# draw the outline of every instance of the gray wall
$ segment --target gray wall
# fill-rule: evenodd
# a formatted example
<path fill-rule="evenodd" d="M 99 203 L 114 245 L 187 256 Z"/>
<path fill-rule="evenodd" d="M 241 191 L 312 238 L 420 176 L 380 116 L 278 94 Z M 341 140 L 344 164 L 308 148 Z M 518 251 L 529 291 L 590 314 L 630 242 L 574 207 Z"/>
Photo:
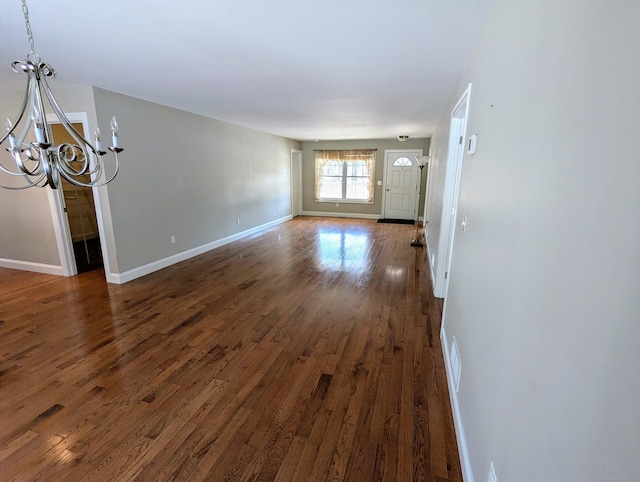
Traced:
<path fill-rule="evenodd" d="M 91 87 L 70 85 L 55 81 L 53 85 L 54 92 L 66 112 L 87 112 L 91 129 L 98 123 L 105 136 L 105 144 L 110 144 L 109 127 L 111 116 L 116 115 L 120 125 L 120 140 L 125 150 L 121 156 L 121 171 L 113 182 L 100 190 L 111 272 L 116 275 L 285 217 L 291 213 L 290 169 L 290 148 L 301 148 L 298 142 Z M 0 222 L 5 227 L 0 232 L 0 258 L 60 266 L 60 259 L 46 190 L 33 188 L 22 192 L 0 190 Z M 22 84 L 10 89 L 3 89 L 0 99 L 0 110 L 11 116 L 17 111 L 23 90 Z M 176 235 L 176 244 L 169 243 L 171 235 Z"/>
<path fill-rule="evenodd" d="M 464 161 L 458 216 L 468 215 L 466 235 L 457 227 L 452 269 L 443 325 L 449 342 L 456 336 L 462 365 L 458 399 L 475 481 L 486 481 L 490 460 L 494 461 L 500 482 L 640 480 L 640 322 L 640 165 L 637 144 L 640 117 L 639 2 L 626 0 L 520 0 L 497 0 L 458 86 L 449 101 L 433 140 L 437 156 L 432 176 L 434 200 L 442 189 L 450 110 L 470 81 L 472 85 L 468 134 L 478 133 L 478 153 Z M 439 204 L 430 205 L 430 246 L 437 249 Z"/>
<path fill-rule="evenodd" d="M 382 186 L 375 185 L 374 200 L 373 204 L 351 203 L 341 203 L 337 208 L 334 202 L 316 202 L 314 198 L 315 174 L 315 155 L 314 150 L 351 149 L 377 149 L 376 156 L 375 175 L 376 181 L 383 181 L 384 173 L 384 149 L 423 149 L 423 154 L 428 155 L 430 138 L 416 138 L 401 142 L 395 139 L 359 140 L 345 140 L 310 142 L 302 142 L 302 179 L 303 211 L 316 213 L 365 215 L 370 216 L 380 216 L 382 212 Z M 421 193 L 425 192 L 424 186 L 426 182 L 428 166 L 423 172 Z M 420 217 L 424 211 L 424 195 L 422 193 L 418 212 Z"/>
<path fill-rule="evenodd" d="M 201 246 L 284 217 L 291 214 L 290 173 L 290 148 L 301 148 L 298 142 L 95 88 L 94 93 L 99 123 L 106 128 L 113 114 L 119 120 L 121 145 L 127 149 L 122 153 L 120 174 L 108 187 L 110 213 L 117 256 L 111 260 L 113 272 L 121 273 L 193 248 Z M 169 243 L 171 235 L 176 235 L 176 244 Z"/>

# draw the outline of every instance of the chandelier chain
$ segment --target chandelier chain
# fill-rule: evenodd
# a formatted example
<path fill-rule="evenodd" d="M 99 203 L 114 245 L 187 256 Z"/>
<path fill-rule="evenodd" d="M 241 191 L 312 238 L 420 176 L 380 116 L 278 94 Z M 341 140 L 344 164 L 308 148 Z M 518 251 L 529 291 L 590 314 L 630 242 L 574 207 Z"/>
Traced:
<path fill-rule="evenodd" d="M 31 28 L 29 16 L 29 11 L 26 2 L 26 0 L 22 0 L 22 8 L 24 16 L 26 29 L 30 48 L 29 57 L 33 56 L 37 59 L 38 56 L 35 52 L 35 46 L 32 29 Z"/>

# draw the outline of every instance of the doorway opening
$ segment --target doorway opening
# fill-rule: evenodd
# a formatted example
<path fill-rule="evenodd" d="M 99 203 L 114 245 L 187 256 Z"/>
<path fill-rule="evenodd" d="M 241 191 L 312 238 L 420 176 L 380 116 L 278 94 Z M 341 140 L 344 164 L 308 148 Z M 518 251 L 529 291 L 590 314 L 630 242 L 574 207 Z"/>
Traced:
<path fill-rule="evenodd" d="M 75 186 L 61 177 L 61 182 L 59 188 L 62 192 L 64 203 L 64 210 L 67 220 L 77 272 L 81 273 L 97 269 L 104 268 L 95 203 L 92 189 Z M 68 142 L 72 145 L 76 142 L 61 124 L 50 124 L 51 130 L 54 140 L 57 145 Z M 85 135 L 82 123 L 72 123 L 73 127 L 83 136 Z M 87 174 L 85 179 L 79 179 L 89 183 L 91 177 Z"/>
<path fill-rule="evenodd" d="M 449 275 L 451 268 L 460 188 L 464 157 L 464 151 L 471 85 L 470 83 L 451 113 L 449 136 L 448 151 L 443 198 L 441 227 L 437 261 L 435 270 L 434 295 L 441 298 L 446 298 L 449 282 Z"/>

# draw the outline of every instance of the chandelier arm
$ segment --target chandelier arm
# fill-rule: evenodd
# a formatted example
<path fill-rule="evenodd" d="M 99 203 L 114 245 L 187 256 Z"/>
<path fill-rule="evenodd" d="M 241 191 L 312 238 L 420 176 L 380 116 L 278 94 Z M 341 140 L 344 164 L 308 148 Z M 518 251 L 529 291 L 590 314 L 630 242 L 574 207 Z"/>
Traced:
<path fill-rule="evenodd" d="M 65 179 L 70 183 L 76 186 L 81 187 L 93 187 L 95 184 L 91 181 L 85 183 L 85 182 L 79 180 L 79 177 L 68 172 L 63 170 L 59 164 L 58 166 L 58 170 L 61 176 Z M 103 173 L 101 172 L 98 174 L 100 175 Z"/>
<path fill-rule="evenodd" d="M 30 119 L 35 126 L 37 142 L 43 144 L 51 144 L 52 140 L 52 136 L 46 119 L 46 110 L 43 102 L 42 89 L 40 78 L 42 77 L 41 72 L 41 64 L 36 66 L 35 67 L 35 71 L 32 75 L 33 81 L 33 96 L 32 111 L 30 114 Z M 41 129 L 43 140 L 38 139 L 38 129 Z"/>
<path fill-rule="evenodd" d="M 27 184 L 23 186 L 7 186 L 0 183 L 0 188 L 11 190 L 22 190 L 27 189 L 32 187 L 36 187 L 45 179 L 46 175 L 42 174 L 36 181 L 32 181 L 30 178 L 25 175 L 22 176 Z"/>
<path fill-rule="evenodd" d="M 15 171 L 5 167 L 1 158 L 0 159 L 0 170 L 7 174 L 15 176 L 35 175 L 39 175 L 38 168 L 39 166 L 32 170 L 22 168 L 24 161 L 21 157 L 22 151 L 31 153 L 31 149 L 33 146 L 29 144 L 23 144 L 28 148 L 23 150 L 22 146 L 16 145 L 15 147 L 6 149 L 10 154 L 14 160 L 17 170 Z M 38 158 L 31 155 L 27 155 L 28 160 L 34 161 L 39 163 L 40 162 Z"/>
<path fill-rule="evenodd" d="M 11 125 L 11 128 L 7 130 L 6 134 L 0 139 L 0 144 L 4 143 L 4 142 L 16 129 L 23 117 L 27 107 L 28 103 L 30 78 L 27 76 L 27 84 L 25 94 L 22 102 L 22 106 L 20 108 L 18 117 L 15 119 Z"/>
<path fill-rule="evenodd" d="M 41 80 L 44 87 L 44 91 L 55 113 L 62 122 L 64 127 L 74 138 L 85 155 L 88 162 L 88 152 L 80 146 L 83 144 L 88 147 L 97 158 L 96 167 L 88 172 L 83 173 L 93 178 L 97 175 L 95 182 L 102 176 L 102 161 L 103 157 L 101 153 L 79 132 L 75 128 L 66 116 L 54 96 L 48 84 L 47 80 L 43 77 Z M 64 162 L 60 162 L 58 166 L 60 174 L 68 181 L 73 184 L 80 187 L 99 187 L 104 185 L 114 179 L 119 170 L 119 162 L 117 152 L 114 151 L 116 162 L 116 168 L 113 174 L 106 181 L 99 183 L 94 182 L 84 183 L 76 179 L 74 173 L 75 169 L 67 170 Z"/>
<path fill-rule="evenodd" d="M 42 164 L 43 170 L 46 176 L 46 181 L 44 185 L 49 185 L 52 189 L 57 189 L 59 184 L 59 172 L 55 165 L 47 155 L 47 158 L 43 160 Z"/>
<path fill-rule="evenodd" d="M 72 136 L 80 148 L 84 151 L 81 146 L 83 145 L 88 146 L 93 153 L 97 155 L 98 153 L 97 149 L 76 129 L 63 111 L 55 98 L 45 77 L 41 79 L 42 86 L 43 84 L 45 94 L 56 116 L 61 120 L 64 127 Z"/>
<path fill-rule="evenodd" d="M 101 176 L 103 168 L 102 164 L 103 164 L 102 160 L 100 159 L 96 164 L 95 168 L 92 170 L 85 172 L 84 175 L 89 176 L 92 180 L 94 179 L 98 180 Z"/>
<path fill-rule="evenodd" d="M 84 150 L 80 146 L 64 143 L 57 147 L 56 152 L 58 163 L 61 169 L 74 176 L 85 175 L 89 166 L 88 158 Z M 81 162 L 81 169 L 76 169 L 70 162 Z M 67 147 L 72 151 L 72 157 L 70 158 L 66 157 Z M 80 160 L 76 150 L 80 150 L 84 159 Z"/>
<path fill-rule="evenodd" d="M 5 173 L 10 175 L 17 176 L 24 176 L 24 174 L 25 173 L 12 171 L 8 169 L 3 165 L 1 161 L 0 162 L 0 170 Z"/>
<path fill-rule="evenodd" d="M 117 151 L 113 153 L 115 154 L 116 165 L 114 173 L 106 180 L 102 182 L 89 183 L 85 183 L 81 182 L 74 178 L 67 177 L 64 173 L 60 173 L 65 179 L 74 185 L 80 187 L 90 188 L 95 187 L 100 187 L 104 186 L 110 182 L 115 178 L 118 173 L 119 169 L 119 163 Z M 100 175 L 103 173 L 101 171 Z M 98 177 L 96 181 L 100 178 Z"/>
<path fill-rule="evenodd" d="M 100 179 L 103 161 L 102 160 L 102 156 L 99 156 L 94 169 L 90 169 L 90 161 L 77 161 L 79 162 L 83 162 L 83 169 L 79 170 L 75 169 L 72 165 L 67 162 L 65 157 L 60 162 L 60 154 L 58 154 L 58 165 L 60 172 L 67 180 L 69 175 L 74 178 L 81 175 L 89 176 L 92 179 Z M 67 144 L 70 148 L 79 148 L 79 146 Z M 89 159 L 86 155 L 86 151 L 81 150 L 85 156 L 85 159 Z"/>
<path fill-rule="evenodd" d="M 27 153 L 27 160 L 36 162 L 35 168 L 30 169 L 25 165 L 25 161 L 18 149 L 14 149 L 14 158 L 19 169 L 25 174 L 31 176 L 36 176 L 43 172 L 42 168 L 47 160 L 43 157 L 42 152 L 39 148 L 32 145 L 28 145 L 30 146 L 22 151 Z"/>
<path fill-rule="evenodd" d="M 37 87 L 36 79 L 33 74 L 29 74 L 29 80 L 27 88 L 27 92 L 25 94 L 25 99 L 29 98 L 28 99 L 28 104 L 33 106 L 36 101 L 36 95 L 35 90 Z M 30 115 L 27 115 L 23 127 L 22 131 L 16 140 L 16 145 L 21 147 L 22 145 L 27 144 L 25 140 L 30 129 L 33 123 L 33 121 Z M 23 117 L 26 110 L 26 105 L 25 110 L 21 112 L 19 118 Z M 14 129 L 18 125 L 14 125 Z"/>

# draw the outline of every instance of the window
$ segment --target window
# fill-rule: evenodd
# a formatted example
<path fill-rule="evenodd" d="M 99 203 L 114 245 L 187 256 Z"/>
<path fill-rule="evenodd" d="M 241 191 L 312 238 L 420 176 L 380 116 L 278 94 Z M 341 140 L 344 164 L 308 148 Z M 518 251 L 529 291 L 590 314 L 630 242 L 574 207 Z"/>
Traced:
<path fill-rule="evenodd" d="M 393 164 L 394 167 L 403 167 L 412 166 L 413 164 L 409 158 L 405 157 L 401 157 L 397 159 L 396 159 Z"/>
<path fill-rule="evenodd" d="M 373 203 L 374 183 L 375 150 L 316 150 L 315 167 L 315 201 L 328 201 L 339 200 L 349 202 Z"/>

